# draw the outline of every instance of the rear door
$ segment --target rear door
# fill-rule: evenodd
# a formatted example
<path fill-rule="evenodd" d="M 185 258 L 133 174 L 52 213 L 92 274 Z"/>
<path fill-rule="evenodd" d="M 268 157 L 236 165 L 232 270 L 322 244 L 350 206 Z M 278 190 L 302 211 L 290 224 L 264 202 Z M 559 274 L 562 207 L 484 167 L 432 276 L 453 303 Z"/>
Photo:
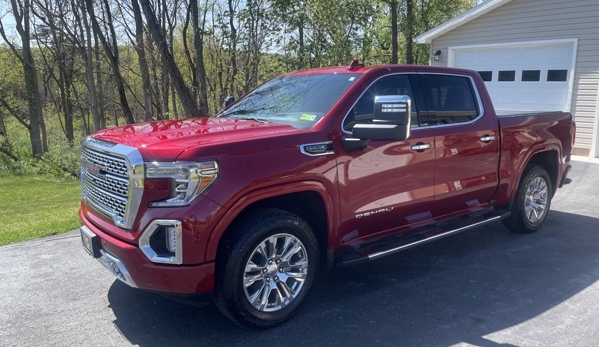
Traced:
<path fill-rule="evenodd" d="M 424 121 L 432 128 L 435 139 L 436 164 L 435 173 L 435 199 L 432 213 L 434 218 L 454 213 L 464 212 L 470 209 L 484 205 L 490 200 L 497 186 L 500 143 L 497 120 L 490 114 L 486 115 L 473 79 L 469 76 L 421 73 L 419 75 L 428 111 Z"/>
<path fill-rule="evenodd" d="M 407 225 L 429 219 L 433 205 L 434 193 L 435 156 L 433 131 L 428 127 L 419 125 L 419 110 L 424 110 L 424 100 L 419 90 L 417 74 L 399 74 L 382 77 L 370 85 L 356 102 L 341 124 L 344 132 L 349 136 L 354 123 L 370 123 L 372 119 L 374 97 L 380 95 L 408 95 L 412 101 L 412 124 L 410 138 L 404 141 L 369 141 L 368 146 L 364 151 L 344 152 L 337 154 L 342 220 L 342 243 L 355 242 L 359 239 L 364 240 L 386 231 L 394 230 Z M 424 144 L 426 148 L 418 150 L 412 148 Z"/>

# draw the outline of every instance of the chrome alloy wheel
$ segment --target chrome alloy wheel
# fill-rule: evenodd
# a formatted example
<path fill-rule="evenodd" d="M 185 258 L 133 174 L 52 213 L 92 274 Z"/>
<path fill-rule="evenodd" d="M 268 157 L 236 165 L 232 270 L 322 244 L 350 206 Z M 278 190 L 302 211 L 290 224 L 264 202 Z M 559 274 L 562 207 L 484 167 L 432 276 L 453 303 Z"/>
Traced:
<path fill-rule="evenodd" d="M 530 184 L 526 192 L 525 199 L 525 209 L 526 217 L 530 223 L 535 223 L 540 220 L 545 212 L 548 199 L 548 191 L 546 182 L 544 178 L 540 177 L 536 177 Z"/>
<path fill-rule="evenodd" d="M 248 301 L 256 310 L 264 312 L 272 312 L 280 310 L 291 303 L 301 291 L 308 272 L 308 255 L 302 242 L 295 236 L 288 234 L 276 234 L 262 241 L 253 251 L 245 267 L 243 279 L 244 291 Z"/>

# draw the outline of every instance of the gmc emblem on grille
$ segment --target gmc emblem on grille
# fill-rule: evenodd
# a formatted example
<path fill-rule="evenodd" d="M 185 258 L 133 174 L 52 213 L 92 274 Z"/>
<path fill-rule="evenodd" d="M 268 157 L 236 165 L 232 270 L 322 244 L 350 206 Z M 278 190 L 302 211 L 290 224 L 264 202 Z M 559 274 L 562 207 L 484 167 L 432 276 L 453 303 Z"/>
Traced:
<path fill-rule="evenodd" d="M 89 172 L 96 176 L 104 177 L 106 175 L 103 173 L 106 169 L 102 166 L 93 162 L 87 161 L 85 161 L 85 169 Z"/>

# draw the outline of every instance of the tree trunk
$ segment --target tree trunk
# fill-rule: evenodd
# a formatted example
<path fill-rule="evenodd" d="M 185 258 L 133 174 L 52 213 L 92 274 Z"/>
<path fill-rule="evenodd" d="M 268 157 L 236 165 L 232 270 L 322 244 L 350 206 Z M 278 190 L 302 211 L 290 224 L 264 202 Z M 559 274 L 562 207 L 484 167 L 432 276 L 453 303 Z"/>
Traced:
<path fill-rule="evenodd" d="M 171 94 L 172 107 L 174 119 L 178 119 L 179 117 L 178 111 L 176 103 L 176 94 L 175 89 L 173 85 L 171 85 L 171 90 L 170 88 Z"/>
<path fill-rule="evenodd" d="M 197 76 L 196 67 L 192 58 L 188 44 L 188 30 L 190 22 L 191 10 L 191 5 L 195 1 L 191 0 L 187 8 L 185 22 L 182 31 L 182 39 L 184 48 L 184 52 L 190 71 L 192 79 L 192 84 L 194 88 L 192 92 L 193 92 L 193 96 L 197 101 L 198 95 L 197 80 Z"/>
<path fill-rule="evenodd" d="M 405 53 L 406 51 L 405 62 L 407 64 L 413 64 L 413 55 L 412 51 L 413 45 L 413 17 L 412 12 L 413 0 L 406 0 L 406 30 Z"/>
<path fill-rule="evenodd" d="M 138 60 L 142 77 L 142 82 L 144 98 L 144 121 L 151 121 L 153 116 L 151 84 L 147 61 L 145 52 L 145 48 L 143 34 L 143 23 L 140 6 L 137 0 L 132 0 L 132 4 L 136 28 L 135 37 L 136 41 L 135 48 L 138 56 Z"/>
<path fill-rule="evenodd" d="M 229 15 L 230 35 L 229 48 L 230 52 L 230 56 L 231 72 L 229 84 L 230 95 L 234 95 L 234 85 L 235 79 L 237 72 L 237 60 L 236 56 L 237 46 L 237 30 L 234 24 L 234 17 L 233 0 L 228 0 Z"/>
<path fill-rule="evenodd" d="M 200 117 L 201 114 L 191 92 L 186 86 L 180 71 L 175 61 L 173 56 L 169 50 L 167 43 L 161 30 L 155 14 L 152 9 L 149 0 L 140 0 L 141 5 L 146 18 L 149 30 L 161 55 L 167 62 L 166 67 L 185 112 L 185 117 Z"/>
<path fill-rule="evenodd" d="M 31 50 L 30 14 L 31 6 L 30 0 L 23 0 L 17 4 L 17 0 L 10 0 L 11 5 L 16 24 L 15 27 L 21 39 L 22 45 L 20 52 L 16 48 L 8 39 L 5 34 L 4 25 L 0 26 L 0 31 L 4 40 L 9 46 L 14 54 L 21 62 L 24 72 L 26 93 L 26 97 L 28 105 L 30 121 L 28 127 L 32 149 L 32 153 L 34 157 L 40 157 L 43 153 L 47 151 L 47 143 L 44 136 L 42 139 L 42 133 L 45 135 L 45 127 L 43 123 L 43 118 L 41 100 L 39 90 L 36 66 Z"/>
<path fill-rule="evenodd" d="M 87 11 L 82 6 L 81 10 L 83 22 L 85 28 L 86 42 L 85 66 L 87 83 L 87 87 L 90 95 L 90 99 L 93 122 L 94 122 L 94 132 L 103 129 L 98 104 L 98 96 L 95 84 L 93 73 L 92 39 L 91 31 L 91 27 L 87 18 Z"/>
<path fill-rule="evenodd" d="M 391 29 L 392 33 L 391 38 L 392 42 L 392 46 L 391 63 L 396 65 L 398 62 L 398 29 L 397 16 L 398 12 L 397 5 L 397 0 L 392 0 L 390 6 L 391 4 Z"/>
<path fill-rule="evenodd" d="M 202 26 L 200 29 L 197 1 L 199 0 L 191 0 L 191 5 L 190 3 L 192 18 L 192 23 L 194 34 L 195 63 L 197 76 L 196 79 L 198 84 L 197 87 L 199 95 L 199 111 L 204 115 L 208 115 L 208 106 L 206 84 L 206 77 L 204 60 L 203 55 L 203 37 L 204 21 L 202 21 Z"/>
<path fill-rule="evenodd" d="M 96 72 L 97 88 L 98 110 L 99 117 L 100 123 L 102 129 L 106 128 L 106 116 L 104 108 L 105 103 L 104 101 L 102 67 L 102 63 L 100 57 L 100 46 L 99 40 L 97 34 L 94 37 L 94 43 L 95 47 L 94 51 L 96 64 Z"/>
<path fill-rule="evenodd" d="M 305 67 L 305 55 L 304 32 L 304 20 L 303 15 L 304 14 L 300 13 L 299 18 L 299 24 L 298 28 L 299 32 L 299 48 L 298 52 L 299 56 L 299 70 L 304 69 Z"/>

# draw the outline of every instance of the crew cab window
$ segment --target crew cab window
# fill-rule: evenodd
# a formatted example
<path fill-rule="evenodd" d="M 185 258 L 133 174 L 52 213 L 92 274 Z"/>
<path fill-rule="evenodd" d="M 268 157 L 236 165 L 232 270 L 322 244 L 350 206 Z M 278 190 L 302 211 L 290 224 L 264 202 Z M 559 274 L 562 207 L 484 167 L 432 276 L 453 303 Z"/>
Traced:
<path fill-rule="evenodd" d="M 344 120 L 342 126 L 345 131 L 352 131 L 354 124 L 367 124 L 372 123 L 374 106 L 374 100 L 376 96 L 389 95 L 406 95 L 410 97 L 411 101 L 412 114 L 411 127 L 419 127 L 418 113 L 411 83 L 408 75 L 396 75 L 379 79 L 368 88 L 350 111 Z"/>
<path fill-rule="evenodd" d="M 467 77 L 444 75 L 422 74 L 420 76 L 428 111 L 425 116 L 421 112 L 421 125 L 438 125 L 468 122 L 478 117 L 479 111 L 474 92 L 470 79 Z"/>

